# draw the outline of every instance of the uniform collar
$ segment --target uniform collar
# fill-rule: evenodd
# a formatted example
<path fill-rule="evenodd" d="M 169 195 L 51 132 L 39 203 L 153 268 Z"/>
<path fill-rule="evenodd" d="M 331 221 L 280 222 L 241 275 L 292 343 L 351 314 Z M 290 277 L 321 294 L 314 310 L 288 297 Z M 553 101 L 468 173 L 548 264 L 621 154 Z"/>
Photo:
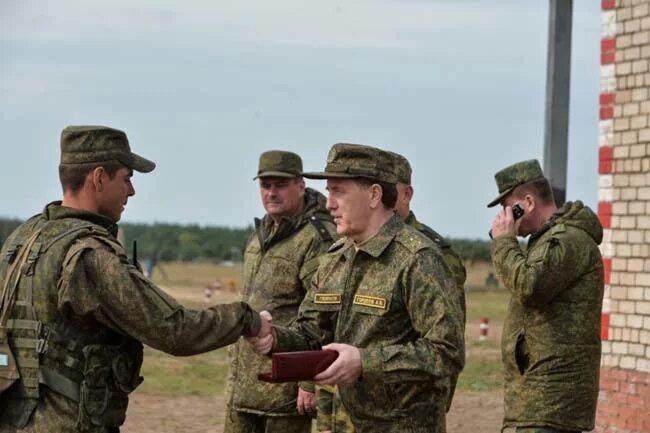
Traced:
<path fill-rule="evenodd" d="M 47 220 L 56 220 L 68 218 L 74 218 L 84 220 L 103 227 L 109 231 L 113 236 L 117 237 L 118 225 L 113 220 L 105 216 L 95 213 L 80 209 L 63 206 L 61 201 L 53 201 L 45 206 L 43 213 L 43 217 Z"/>
<path fill-rule="evenodd" d="M 394 214 L 380 229 L 377 234 L 362 243 L 357 245 L 359 251 L 363 251 L 368 254 L 376 258 L 379 257 L 392 241 L 400 230 L 405 225 L 397 214 Z"/>

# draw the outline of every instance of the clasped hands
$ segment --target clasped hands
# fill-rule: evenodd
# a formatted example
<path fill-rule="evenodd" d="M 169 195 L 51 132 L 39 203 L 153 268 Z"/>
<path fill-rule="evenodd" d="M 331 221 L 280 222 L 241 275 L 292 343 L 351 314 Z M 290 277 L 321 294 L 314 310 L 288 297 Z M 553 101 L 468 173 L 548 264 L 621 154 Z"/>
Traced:
<path fill-rule="evenodd" d="M 314 382 L 320 384 L 350 384 L 358 380 L 362 372 L 361 354 L 358 348 L 347 344 L 333 343 L 322 347 L 323 350 L 333 350 L 339 353 L 338 358 L 325 370 L 314 377 Z M 260 312 L 261 326 L 258 336 L 245 338 L 259 356 L 264 356 L 269 354 L 275 349 L 277 342 L 277 337 L 273 326 L 271 314 L 267 311 Z"/>

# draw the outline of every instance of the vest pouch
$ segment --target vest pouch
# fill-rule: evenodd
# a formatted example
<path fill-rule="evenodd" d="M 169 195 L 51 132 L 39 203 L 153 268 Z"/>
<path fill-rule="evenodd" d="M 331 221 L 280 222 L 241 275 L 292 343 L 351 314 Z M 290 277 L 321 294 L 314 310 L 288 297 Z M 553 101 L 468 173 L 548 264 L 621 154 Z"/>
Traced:
<path fill-rule="evenodd" d="M 114 428 L 118 427 L 124 424 L 128 402 L 128 394 L 116 386 L 115 378 L 113 372 L 113 361 L 123 355 L 117 346 L 98 345 L 87 345 L 83 348 L 84 360 L 84 377 L 80 387 L 80 396 L 77 426 L 80 432 L 92 431 L 96 426 Z"/>
<path fill-rule="evenodd" d="M 12 386 L 20 377 L 20 376 L 13 353 L 7 342 L 5 341 L 0 342 L 0 394 L 1 394 Z"/>
<path fill-rule="evenodd" d="M 120 347 L 121 350 L 113 357 L 112 364 L 112 370 L 114 382 L 116 388 L 127 394 L 131 393 L 143 382 L 143 378 L 139 375 L 143 360 L 143 347 L 141 343 L 135 340 L 130 340 Z"/>

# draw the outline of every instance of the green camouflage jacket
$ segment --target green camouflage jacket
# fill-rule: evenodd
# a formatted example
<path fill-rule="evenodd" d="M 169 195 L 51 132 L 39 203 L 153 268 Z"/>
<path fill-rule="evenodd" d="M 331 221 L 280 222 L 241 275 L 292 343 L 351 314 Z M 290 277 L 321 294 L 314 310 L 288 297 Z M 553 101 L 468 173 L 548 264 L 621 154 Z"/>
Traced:
<path fill-rule="evenodd" d="M 602 261 L 598 246 L 602 239 L 602 228 L 596 215 L 579 201 L 567 203 L 538 231 L 531 236 L 526 249 L 522 250 L 515 236 L 506 235 L 495 238 L 492 243 L 492 258 L 499 279 L 512 293 L 504 326 L 502 341 L 502 353 L 505 372 L 505 405 L 504 428 L 515 426 L 543 426 L 572 431 L 588 431 L 593 429 L 599 386 L 599 369 L 601 352 L 600 323 L 604 286 Z"/>
<path fill-rule="evenodd" d="M 433 229 L 417 220 L 413 212 L 411 211 L 405 221 L 405 223 L 417 229 L 434 242 L 442 251 L 444 261 L 449 267 L 452 272 L 460 296 L 462 296 L 462 304 L 464 309 L 465 301 L 464 285 L 466 278 L 466 270 L 461 258 L 452 247 L 450 243 Z"/>
<path fill-rule="evenodd" d="M 259 311 L 268 309 L 275 324 L 290 325 L 295 320 L 300 305 L 308 289 L 310 281 L 318 266 L 318 258 L 325 253 L 336 237 L 335 227 L 325 206 L 326 198 L 317 191 L 307 188 L 305 194 L 305 202 L 302 212 L 296 217 L 283 219 L 275 230 L 271 218 L 267 215 L 261 220 L 255 219 L 256 230 L 250 238 L 245 251 L 243 281 L 241 299 Z M 271 384 L 257 380 L 258 373 L 271 371 L 270 359 L 257 356 L 246 342 L 242 340 L 229 349 L 231 363 L 226 396 L 226 403 L 236 410 L 273 416 L 297 415 L 295 400 L 297 395 L 297 385 L 293 383 L 283 384 Z"/>
<path fill-rule="evenodd" d="M 142 358 L 142 343 L 174 355 L 190 355 L 207 351 L 235 342 L 242 334 L 257 334 L 260 325 L 259 316 L 244 303 L 221 305 L 202 311 L 186 309 L 148 280 L 131 264 L 116 238 L 116 225 L 101 215 L 61 206 L 59 201 L 48 205 L 42 213 L 23 224 L 7 239 L 0 254 L 0 288 L 4 283 L 8 264 L 32 233 L 40 230 L 38 240 L 32 247 L 18 287 L 16 304 L 12 311 L 9 341 L 15 352 L 22 378 L 0 397 L 0 432 L 27 431 L 33 433 L 116 432 L 123 422 L 128 402 L 128 395 L 142 380 L 139 375 Z M 40 339 L 44 344 L 35 351 L 33 343 Z M 32 321 L 39 321 L 42 326 L 32 327 Z"/>
<path fill-rule="evenodd" d="M 344 407 L 339 401 L 338 391 L 335 386 L 319 386 L 317 398 L 317 421 L 318 431 L 331 430 L 336 433 L 354 433 L 355 430 L 351 420 Z M 465 296 L 464 285 L 466 277 L 466 271 L 461 258 L 444 238 L 428 226 L 418 221 L 412 210 L 404 222 L 415 228 L 435 243 L 441 250 L 445 262 L 453 274 L 459 299 L 463 312 L 463 324 L 465 315 Z M 447 411 L 450 408 L 458 376 L 451 378 L 450 394 L 447 405 Z"/>
<path fill-rule="evenodd" d="M 290 351 L 316 349 L 331 342 L 350 344 L 360 348 L 362 364 L 362 376 L 356 383 L 338 387 L 341 401 L 359 432 L 445 432 L 446 397 L 449 391 L 450 377 L 457 375 L 464 363 L 464 342 L 462 312 L 452 276 L 439 251 L 424 235 L 404 224 L 396 214 L 370 240 L 355 246 L 350 239 L 343 239 L 333 245 L 323 258 L 301 307 L 299 317 L 292 327 L 276 327 L 278 351 Z"/>

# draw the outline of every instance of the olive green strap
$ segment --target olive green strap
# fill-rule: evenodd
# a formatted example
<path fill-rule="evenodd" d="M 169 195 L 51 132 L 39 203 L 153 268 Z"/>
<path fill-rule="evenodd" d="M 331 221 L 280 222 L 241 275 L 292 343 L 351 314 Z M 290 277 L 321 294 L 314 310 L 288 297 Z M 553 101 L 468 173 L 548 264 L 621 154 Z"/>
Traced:
<path fill-rule="evenodd" d="M 80 400 L 80 388 L 79 384 L 52 369 L 42 365 L 39 370 L 39 382 L 52 390 L 74 401 L 79 402 Z"/>
<path fill-rule="evenodd" d="M 9 319 L 7 323 L 7 329 L 15 329 L 30 330 L 37 331 L 41 328 L 40 322 L 34 320 L 14 319 Z"/>
<path fill-rule="evenodd" d="M 28 256 L 27 252 L 31 250 L 33 244 L 36 240 L 40 233 L 40 229 L 34 232 L 23 249 L 20 252 L 18 257 L 11 266 L 10 266 L 6 275 L 2 293 L 2 297 L 0 300 L 1 305 L 0 320 L 0 330 L 5 331 L 10 314 L 13 308 L 16 292 L 22 273 L 23 272 L 19 272 L 10 288 L 10 282 L 16 269 L 22 270 L 27 260 Z M 7 335 L 0 335 L 0 340 L 4 340 Z"/>

